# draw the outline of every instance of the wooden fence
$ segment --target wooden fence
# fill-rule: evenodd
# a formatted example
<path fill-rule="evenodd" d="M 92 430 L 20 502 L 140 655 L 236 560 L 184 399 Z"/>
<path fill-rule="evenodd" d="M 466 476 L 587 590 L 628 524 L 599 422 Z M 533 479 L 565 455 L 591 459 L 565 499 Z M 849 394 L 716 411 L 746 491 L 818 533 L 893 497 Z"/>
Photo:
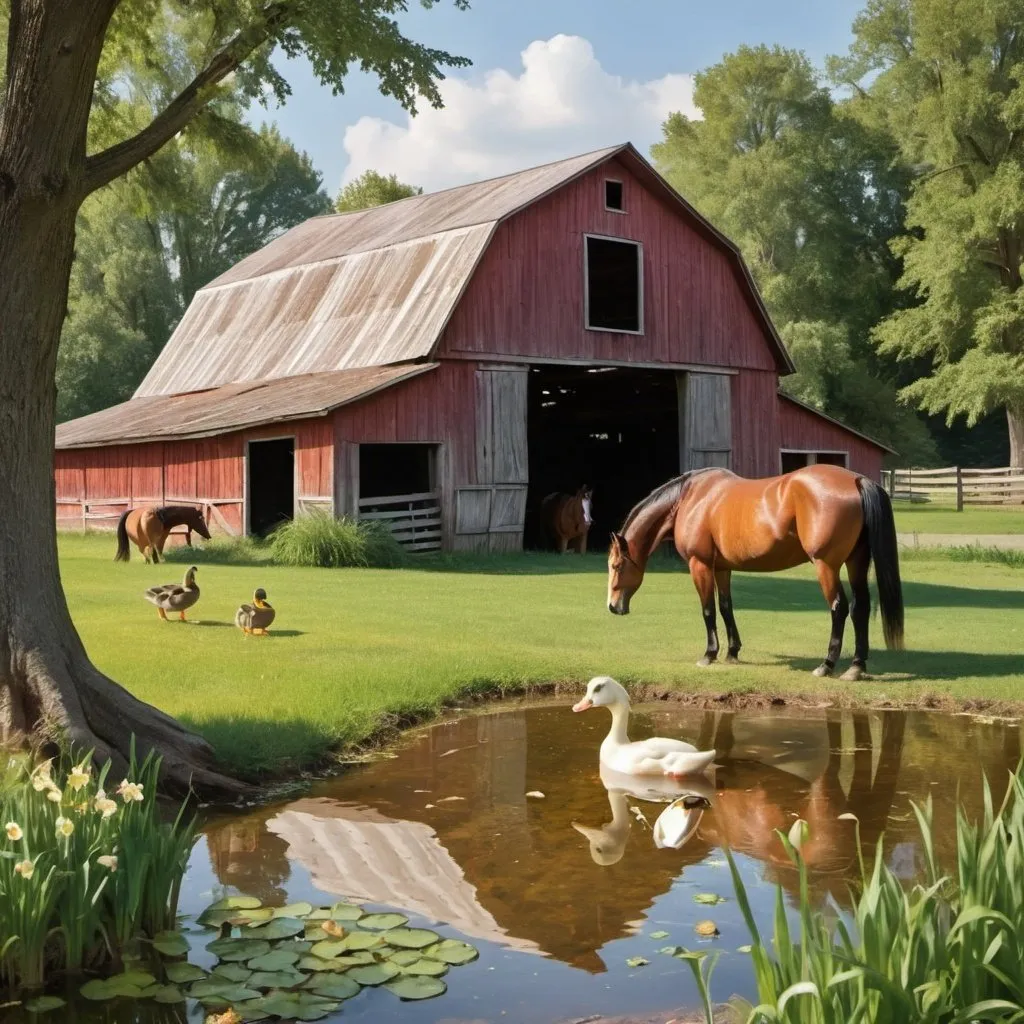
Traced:
<path fill-rule="evenodd" d="M 1008 467 L 988 469 L 974 469 L 955 466 L 937 469 L 902 469 L 882 471 L 882 482 L 894 500 L 907 500 L 913 502 L 929 502 L 945 504 L 962 511 L 965 506 L 1024 505 L 1024 469 Z"/>
<path fill-rule="evenodd" d="M 240 532 L 221 515 L 220 506 L 242 506 L 242 499 L 224 498 L 177 498 L 172 496 L 160 499 L 152 498 L 139 498 L 133 499 L 117 497 L 91 500 L 63 498 L 56 498 L 57 514 L 57 525 L 59 529 L 115 529 L 124 511 L 129 508 L 139 508 L 149 505 L 188 505 L 200 508 L 211 530 L 219 529 L 230 536 L 237 536 Z M 171 536 L 185 536 L 186 530 L 182 527 L 171 532 Z"/>
<path fill-rule="evenodd" d="M 358 516 L 360 520 L 380 521 L 388 526 L 396 540 L 409 551 L 435 550 L 441 548 L 441 518 L 440 497 L 437 492 L 395 496 L 376 497 L 360 499 Z"/>

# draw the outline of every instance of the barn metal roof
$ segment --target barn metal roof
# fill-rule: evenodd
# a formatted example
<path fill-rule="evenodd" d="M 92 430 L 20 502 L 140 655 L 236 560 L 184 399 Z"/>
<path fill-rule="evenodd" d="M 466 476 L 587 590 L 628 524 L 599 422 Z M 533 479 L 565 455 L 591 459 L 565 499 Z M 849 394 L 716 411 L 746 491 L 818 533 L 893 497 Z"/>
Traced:
<path fill-rule="evenodd" d="M 56 449 L 65 449 L 156 441 L 169 438 L 182 439 L 208 437 L 262 424 L 323 416 L 335 409 L 436 368 L 437 362 L 409 365 L 365 368 L 309 374 L 268 381 L 232 383 L 208 390 L 187 394 L 138 398 L 58 426 L 56 432 Z"/>
<path fill-rule="evenodd" d="M 649 187 L 675 206 L 707 239 L 728 252 L 754 310 L 762 321 L 782 373 L 794 369 L 737 248 L 689 205 L 632 146 L 627 143 L 501 177 L 358 212 L 314 218 L 283 234 L 199 291 L 159 357 L 135 393 L 136 398 L 192 392 L 229 383 L 390 364 L 430 357 L 498 223 L 611 158 L 623 161 Z"/>

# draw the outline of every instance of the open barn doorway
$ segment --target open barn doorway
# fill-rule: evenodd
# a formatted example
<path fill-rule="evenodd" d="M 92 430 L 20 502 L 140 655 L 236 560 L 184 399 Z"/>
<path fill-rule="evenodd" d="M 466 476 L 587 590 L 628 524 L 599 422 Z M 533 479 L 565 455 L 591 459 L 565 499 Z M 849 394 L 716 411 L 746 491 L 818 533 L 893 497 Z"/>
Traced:
<path fill-rule="evenodd" d="M 589 536 L 589 549 L 604 550 L 611 531 L 617 530 L 631 507 L 654 488 L 680 473 L 677 384 L 675 372 L 616 367 L 579 367 L 556 365 L 530 367 L 528 389 L 529 484 L 524 542 L 527 547 L 542 548 L 550 546 L 538 523 L 542 498 L 554 491 L 573 493 L 584 482 L 593 488 L 593 524 Z"/>
<path fill-rule="evenodd" d="M 290 521 L 295 516 L 295 482 L 294 437 L 249 442 L 247 454 L 248 504 L 248 532 L 253 535 L 263 537 L 283 522 Z"/>

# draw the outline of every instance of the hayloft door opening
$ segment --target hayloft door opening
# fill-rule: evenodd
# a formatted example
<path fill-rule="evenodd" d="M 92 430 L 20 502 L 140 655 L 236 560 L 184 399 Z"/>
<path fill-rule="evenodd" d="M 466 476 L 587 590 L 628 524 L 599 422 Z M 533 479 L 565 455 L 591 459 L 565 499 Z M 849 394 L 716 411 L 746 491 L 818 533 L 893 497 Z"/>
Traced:
<path fill-rule="evenodd" d="M 295 514 L 295 442 L 293 437 L 254 441 L 248 443 L 247 461 L 248 483 L 248 533 L 263 537 L 282 523 L 292 520 Z"/>
<path fill-rule="evenodd" d="M 674 372 L 615 367 L 588 367 L 553 365 L 530 367 L 528 395 L 529 484 L 526 521 L 526 546 L 545 549 L 553 547 L 540 522 L 540 506 L 545 496 L 556 491 L 573 494 L 584 483 L 593 489 L 590 549 L 605 550 L 610 532 L 618 529 L 632 506 L 656 487 L 680 474 L 677 383 Z"/>
<path fill-rule="evenodd" d="M 359 519 L 379 522 L 388 527 L 397 541 L 409 551 L 433 550 L 440 547 L 442 532 L 439 484 L 440 445 L 423 443 L 359 444 Z"/>

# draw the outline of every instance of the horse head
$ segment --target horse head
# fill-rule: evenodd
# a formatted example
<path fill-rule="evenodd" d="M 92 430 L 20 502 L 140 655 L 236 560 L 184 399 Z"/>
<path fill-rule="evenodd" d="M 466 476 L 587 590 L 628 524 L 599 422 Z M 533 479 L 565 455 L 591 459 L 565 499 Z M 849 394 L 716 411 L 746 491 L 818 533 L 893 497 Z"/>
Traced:
<path fill-rule="evenodd" d="M 629 606 L 631 598 L 642 584 L 644 573 L 643 567 L 639 565 L 631 553 L 628 540 L 621 534 L 613 533 L 608 558 L 608 607 L 610 612 L 617 615 L 625 615 L 629 613 Z"/>
<path fill-rule="evenodd" d="M 588 528 L 593 524 L 592 511 L 592 496 L 593 492 L 591 486 L 583 484 L 577 492 L 576 497 L 579 502 L 581 507 L 584 525 Z"/>
<path fill-rule="evenodd" d="M 210 539 L 211 536 L 201 509 L 197 508 L 189 508 L 185 515 L 185 524 L 190 530 L 195 532 L 205 539 Z"/>

